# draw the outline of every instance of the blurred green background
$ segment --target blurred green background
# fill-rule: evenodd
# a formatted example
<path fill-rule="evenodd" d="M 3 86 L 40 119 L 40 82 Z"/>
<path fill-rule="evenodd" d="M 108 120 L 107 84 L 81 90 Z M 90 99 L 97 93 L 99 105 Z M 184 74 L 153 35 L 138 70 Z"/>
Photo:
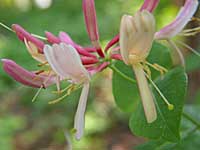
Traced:
<path fill-rule="evenodd" d="M 70 130 L 73 128 L 73 119 L 79 97 L 80 91 L 74 93 L 63 101 L 54 105 L 49 105 L 48 102 L 60 96 L 52 93 L 57 87 L 52 87 L 42 91 L 34 104 L 30 101 L 38 90 L 23 86 L 13 80 L 0 69 L 0 150 L 38 150 L 42 149 L 57 150 L 61 150 L 66 149 L 66 137 L 70 137 L 72 134 Z M 100 150 L 131 150 L 135 146 L 147 140 L 136 137 L 131 134 L 128 128 L 128 120 L 129 114 L 122 113 L 115 105 L 112 94 L 111 80 L 112 74 L 108 69 L 93 78 L 88 107 L 87 106 L 85 135 L 82 140 L 78 142 L 72 139 L 71 143 L 75 149 Z M 90 44 L 85 28 L 82 11 L 82 0 L 0 0 L 0 21 L 9 26 L 14 23 L 19 24 L 32 33 L 44 36 L 44 31 L 49 31 L 57 35 L 61 31 L 65 31 L 79 44 L 87 46 Z M 118 33 L 121 15 L 125 13 L 134 14 L 142 4 L 143 0 L 95 0 L 96 5 L 101 44 L 103 45 Z M 1 27 L 0 28 L 0 58 L 7 58 L 15 60 L 17 63 L 30 70 L 38 69 L 37 64 L 28 53 L 23 43 L 18 40 L 15 34 Z M 174 18 L 178 10 L 179 6 L 184 2 L 180 0 L 162 0 L 161 3 L 155 13 L 157 20 L 158 29 L 169 22 Z M 200 94 L 199 84 L 196 82 L 199 77 L 198 71 L 193 71 L 199 68 L 199 62 L 196 58 L 195 64 L 188 64 L 192 72 L 190 75 L 191 84 L 189 89 L 188 100 L 191 103 L 200 98 Z M 195 48 L 199 46 L 196 38 L 187 42 L 192 43 Z M 194 59 L 191 55 L 189 59 Z"/>

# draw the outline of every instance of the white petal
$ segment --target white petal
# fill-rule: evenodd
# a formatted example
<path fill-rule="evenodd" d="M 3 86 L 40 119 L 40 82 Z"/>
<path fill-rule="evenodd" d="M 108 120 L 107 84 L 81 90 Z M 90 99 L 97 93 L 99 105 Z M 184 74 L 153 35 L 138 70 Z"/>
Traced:
<path fill-rule="evenodd" d="M 148 123 L 152 123 L 153 122 L 157 119 L 157 115 L 156 108 L 154 103 L 152 91 L 150 89 L 146 78 L 143 70 L 141 66 L 134 65 L 133 67 L 137 81 L 140 93 L 143 106 L 145 115 Z"/>
<path fill-rule="evenodd" d="M 60 44 L 55 44 L 51 47 L 47 45 L 45 45 L 44 52 L 45 56 L 53 70 L 60 76 L 64 78 L 70 78 L 76 82 L 79 82 L 85 79 L 89 80 L 89 74 L 82 64 L 80 57 L 78 53 L 75 48 L 74 48 L 70 45 L 69 45 L 62 43 Z"/>
<path fill-rule="evenodd" d="M 88 82 L 84 84 L 81 95 L 80 97 L 78 106 L 77 111 L 75 117 L 74 123 L 74 127 L 76 130 L 76 134 L 75 136 L 77 140 L 81 140 L 79 139 L 83 136 L 85 124 L 85 114 L 87 101 L 88 97 L 89 88 L 89 84 Z"/>

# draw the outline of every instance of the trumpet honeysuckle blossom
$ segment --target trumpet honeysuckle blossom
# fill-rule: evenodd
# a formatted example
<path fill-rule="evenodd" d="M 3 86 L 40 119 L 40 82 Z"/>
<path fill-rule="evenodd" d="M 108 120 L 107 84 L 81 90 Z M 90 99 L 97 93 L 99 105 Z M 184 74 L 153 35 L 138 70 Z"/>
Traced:
<path fill-rule="evenodd" d="M 150 12 L 153 12 L 156 8 L 158 5 L 160 1 L 161 0 L 145 0 L 143 4 L 140 9 L 140 11 L 146 10 Z M 119 34 L 115 36 L 107 45 L 105 49 L 105 51 L 109 51 L 107 50 L 114 45 L 119 42 L 119 36 L 120 38 Z M 118 60 L 122 57 L 118 55 L 118 57 L 115 57 L 116 55 L 112 56 L 110 56 L 114 59 Z"/>
<path fill-rule="evenodd" d="M 75 117 L 74 127 L 76 130 L 76 139 L 78 139 L 78 140 L 82 137 L 84 128 L 84 122 L 85 112 L 87 100 L 89 89 L 90 74 L 89 73 L 82 64 L 81 59 L 79 55 L 73 46 L 65 44 L 66 43 L 61 43 L 59 44 L 53 44 L 53 46 L 46 45 L 44 49 L 44 52 L 47 60 L 52 69 L 62 78 L 68 79 L 77 84 L 83 84 L 83 87 L 78 106 L 77 111 Z"/>
<path fill-rule="evenodd" d="M 145 10 L 143 11 L 138 11 L 134 16 L 124 15 L 121 20 L 120 31 L 120 50 L 122 57 L 123 61 L 128 65 L 132 65 L 136 77 L 140 93 L 143 106 L 146 118 L 148 123 L 151 123 L 155 121 L 157 117 L 156 109 L 153 96 L 148 84 L 142 65 L 140 63 L 144 62 L 150 51 L 154 37 L 155 31 L 155 20 L 153 15 L 149 12 Z"/>

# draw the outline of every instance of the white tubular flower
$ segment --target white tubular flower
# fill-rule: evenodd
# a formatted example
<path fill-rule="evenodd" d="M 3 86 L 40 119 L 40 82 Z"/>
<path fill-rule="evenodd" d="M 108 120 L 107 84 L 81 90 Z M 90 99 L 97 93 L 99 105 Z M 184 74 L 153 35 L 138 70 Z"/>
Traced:
<path fill-rule="evenodd" d="M 63 44 L 65 43 L 62 43 L 58 44 L 54 44 L 52 47 L 48 45 L 45 45 L 44 49 L 44 53 L 49 64 L 56 73 L 62 78 L 73 80 L 71 81 L 78 84 L 83 84 L 83 87 L 78 106 L 77 111 L 75 117 L 74 127 L 76 130 L 76 134 L 75 136 L 78 141 L 83 136 L 85 120 L 85 113 L 89 88 L 90 75 L 89 74 L 82 64 L 81 59 L 79 55 L 75 49 L 71 45 Z"/>
<path fill-rule="evenodd" d="M 124 62 L 128 65 L 132 65 L 137 81 L 140 93 L 143 106 L 146 118 L 148 123 L 151 123 L 156 120 L 157 116 L 156 109 L 154 102 L 152 93 L 150 89 L 142 66 L 140 63 L 145 61 L 145 60 L 148 55 L 151 48 L 154 37 L 155 31 L 155 21 L 154 16 L 150 13 L 145 10 L 141 12 L 137 12 L 134 17 L 126 15 L 122 17 L 120 29 L 120 51 Z"/>
<path fill-rule="evenodd" d="M 126 64 L 133 64 L 141 62 L 147 57 L 151 48 L 155 31 L 155 21 L 154 16 L 150 13 L 145 10 L 141 12 L 137 12 L 134 17 L 127 15 L 122 16 L 120 31 L 120 50 L 123 60 Z"/>

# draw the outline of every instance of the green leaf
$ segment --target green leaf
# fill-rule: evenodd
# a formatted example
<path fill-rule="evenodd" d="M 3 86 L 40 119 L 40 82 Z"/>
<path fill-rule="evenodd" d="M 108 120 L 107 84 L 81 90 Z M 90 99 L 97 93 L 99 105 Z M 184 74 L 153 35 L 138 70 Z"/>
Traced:
<path fill-rule="evenodd" d="M 115 72 L 113 72 L 112 88 L 115 101 L 118 107 L 122 110 L 126 112 L 130 112 L 134 110 L 134 108 L 136 105 L 139 99 L 139 93 L 137 87 L 137 85 L 122 77 L 118 74 Z M 128 66 L 123 63 L 123 62 L 120 61 L 116 63 L 115 66 L 117 68 L 127 76 L 133 79 L 134 79 L 134 77 L 132 69 Z"/>
<path fill-rule="evenodd" d="M 152 63 L 156 63 L 163 66 L 164 67 L 168 69 L 170 69 L 172 66 L 173 65 L 170 53 L 170 49 L 167 47 L 159 43 L 155 42 L 154 42 L 152 46 L 152 48 L 148 57 L 147 60 Z"/>
<path fill-rule="evenodd" d="M 113 81 L 112 79 L 113 94 L 117 105 L 122 111 L 127 112 L 132 112 L 137 105 L 138 102 L 140 98 L 137 86 L 136 84 L 132 83 L 118 74 L 117 72 L 113 72 Z M 154 42 L 148 58 L 148 61 L 153 64 L 154 63 L 156 63 L 168 69 L 172 67 L 172 61 L 170 55 L 169 49 L 166 47 L 158 43 Z M 121 61 L 119 61 L 115 63 L 115 67 L 124 74 L 130 78 L 133 79 L 135 78 L 131 67 L 128 66 Z M 159 74 L 160 76 L 159 72 L 158 72 L 153 69 L 151 69 L 153 79 L 154 78 L 156 78 Z"/>
<path fill-rule="evenodd" d="M 176 143 L 174 143 L 168 142 L 162 139 L 149 141 L 145 143 L 135 147 L 133 147 L 137 150 L 170 150 L 168 149 L 175 150 L 190 150 L 190 149 L 194 150 L 198 150 L 200 145 L 199 141 L 200 135 L 200 131 L 199 131 L 197 126 L 190 120 L 186 118 L 188 117 L 182 117 L 181 126 L 181 140 Z M 200 116 L 198 115 L 200 108 L 200 106 L 196 105 L 186 105 L 184 108 L 184 112 L 186 113 L 197 122 L 199 122 L 200 124 Z"/>
<path fill-rule="evenodd" d="M 152 90 L 154 94 L 155 98 L 156 107 L 157 109 L 158 117 L 156 121 L 150 124 L 147 123 L 141 103 L 139 103 L 139 104 L 136 111 L 131 116 L 129 125 L 131 130 L 135 135 L 142 136 L 152 139 L 157 139 L 162 138 L 166 140 L 174 142 L 179 140 L 180 139 L 179 130 L 183 106 L 185 97 L 187 82 L 187 78 L 183 68 L 178 67 L 170 71 L 165 75 L 163 79 L 160 79 L 155 82 L 156 84 L 164 95 L 168 100 L 168 101 L 174 105 L 174 110 L 170 111 L 169 111 L 167 106 L 164 102 L 160 95 L 159 95 L 155 89 Z"/>
<path fill-rule="evenodd" d="M 196 70 L 200 68 L 200 57 L 194 54 L 191 54 L 187 56 L 186 59 L 186 70 L 187 72 L 191 72 Z"/>

